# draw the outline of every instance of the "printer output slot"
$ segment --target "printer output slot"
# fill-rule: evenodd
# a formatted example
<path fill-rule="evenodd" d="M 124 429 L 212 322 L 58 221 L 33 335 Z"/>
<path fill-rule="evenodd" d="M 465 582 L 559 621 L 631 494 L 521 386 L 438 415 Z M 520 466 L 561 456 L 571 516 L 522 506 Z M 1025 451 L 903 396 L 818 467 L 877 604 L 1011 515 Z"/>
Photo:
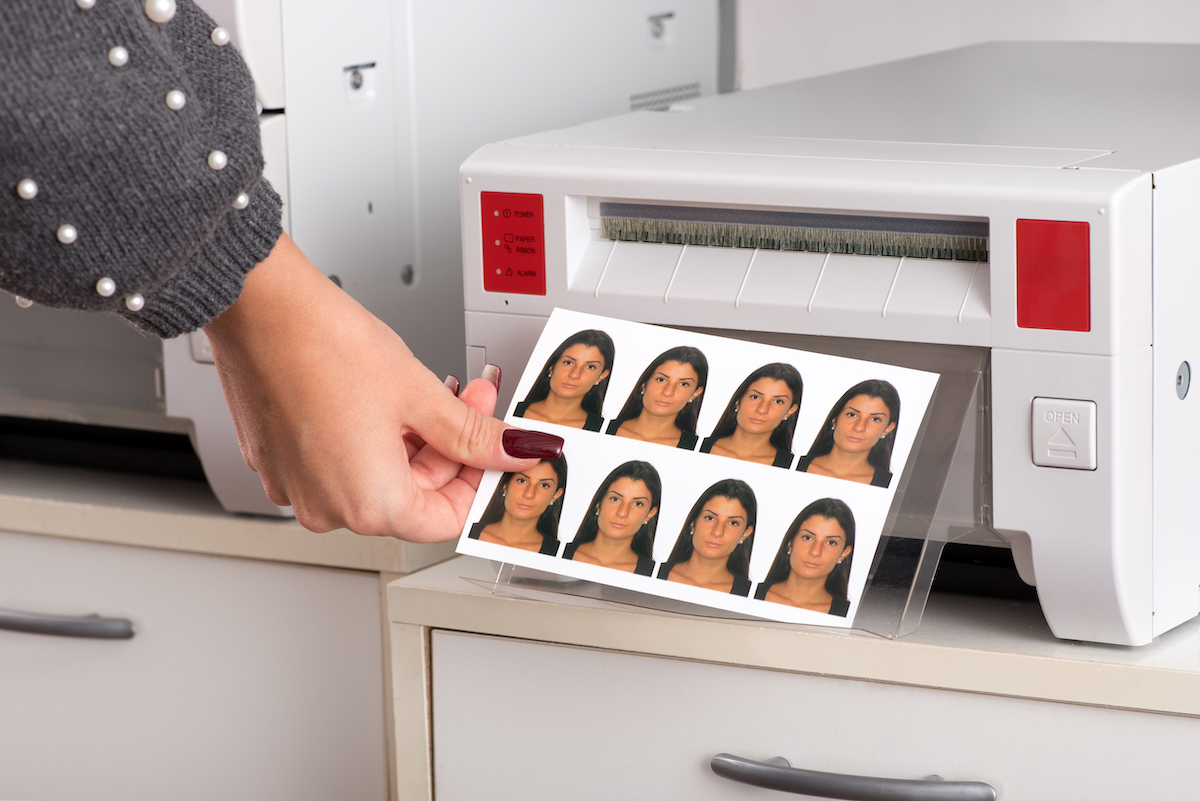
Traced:
<path fill-rule="evenodd" d="M 794 333 L 916 341 L 947 341 L 986 347 L 991 337 L 991 265 L 986 262 L 704 246 L 606 240 L 598 236 L 582 244 L 569 287 L 576 309 L 603 314 L 614 314 L 667 324 L 688 324 L 698 319 L 721 319 L 728 328 L 763 328 Z"/>
<path fill-rule="evenodd" d="M 721 247 L 988 262 L 990 223 L 986 220 L 745 209 L 600 201 L 599 206 L 601 236 L 609 240 Z"/>

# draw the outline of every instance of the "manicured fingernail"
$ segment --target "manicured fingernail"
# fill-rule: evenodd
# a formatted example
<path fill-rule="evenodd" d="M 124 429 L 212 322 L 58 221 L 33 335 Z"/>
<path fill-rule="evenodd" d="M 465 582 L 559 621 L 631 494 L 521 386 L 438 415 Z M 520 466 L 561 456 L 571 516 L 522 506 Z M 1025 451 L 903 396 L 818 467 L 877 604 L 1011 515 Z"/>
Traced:
<path fill-rule="evenodd" d="M 501 367 L 488 363 L 482 372 L 481 377 L 493 383 L 497 390 L 499 391 L 501 379 Z"/>
<path fill-rule="evenodd" d="M 527 458 L 554 459 L 561 456 L 564 441 L 561 437 L 541 432 L 510 428 L 505 431 L 502 436 L 503 448 L 507 454 L 516 458 Z"/>
<path fill-rule="evenodd" d="M 458 378 L 452 375 L 448 375 L 443 383 L 456 397 L 459 395 L 460 387 L 460 382 Z"/>

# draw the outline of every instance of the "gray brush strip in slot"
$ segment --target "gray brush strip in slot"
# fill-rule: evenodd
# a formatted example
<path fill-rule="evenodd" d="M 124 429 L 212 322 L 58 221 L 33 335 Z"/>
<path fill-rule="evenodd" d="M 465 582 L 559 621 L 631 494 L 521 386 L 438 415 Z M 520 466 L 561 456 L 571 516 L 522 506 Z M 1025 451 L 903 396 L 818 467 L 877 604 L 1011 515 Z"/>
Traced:
<path fill-rule="evenodd" d="M 716 246 L 987 261 L 989 222 L 919 218 L 912 218 L 674 206 L 602 202 L 600 206 L 603 233 L 608 239 Z"/>
<path fill-rule="evenodd" d="M 601 202 L 600 207 L 601 218 L 614 218 L 713 223 L 880 232 L 985 238 L 989 236 L 989 224 L 985 221 L 973 221 L 829 214 L 821 213 L 768 211 Z"/>

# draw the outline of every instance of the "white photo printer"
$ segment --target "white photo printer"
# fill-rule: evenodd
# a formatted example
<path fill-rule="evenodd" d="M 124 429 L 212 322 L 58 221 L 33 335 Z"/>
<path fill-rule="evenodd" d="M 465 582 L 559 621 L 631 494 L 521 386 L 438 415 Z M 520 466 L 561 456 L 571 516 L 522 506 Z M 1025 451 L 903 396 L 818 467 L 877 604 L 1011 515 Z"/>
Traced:
<path fill-rule="evenodd" d="M 981 378 L 974 408 L 960 427 L 948 488 L 954 484 L 961 532 L 969 542 L 1010 546 L 1023 579 L 1036 585 L 1044 614 L 1057 637 L 1127 645 L 1144 644 L 1200 612 L 1200 518 L 1195 511 L 1200 447 L 1200 386 L 1189 392 L 1191 363 L 1200 364 L 1200 46 L 997 42 L 752 91 L 690 100 L 665 113 L 635 113 L 483 147 L 461 169 L 466 328 L 470 371 L 487 359 L 518 375 L 549 312 L 556 307 L 902 363 L 929 369 L 976 360 Z M 910 475 L 908 494 L 921 493 L 923 474 Z M 941 426 L 935 407 L 926 426 Z"/>

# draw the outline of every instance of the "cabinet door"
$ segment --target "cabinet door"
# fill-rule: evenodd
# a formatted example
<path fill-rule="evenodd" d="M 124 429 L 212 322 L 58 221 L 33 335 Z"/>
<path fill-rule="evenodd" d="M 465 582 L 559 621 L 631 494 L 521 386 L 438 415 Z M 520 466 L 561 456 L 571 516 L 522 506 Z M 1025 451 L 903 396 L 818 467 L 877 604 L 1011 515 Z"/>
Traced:
<path fill-rule="evenodd" d="M 951 781 L 982 781 L 993 785 L 1002 801 L 1174 798 L 1194 787 L 1194 756 L 1200 749 L 1200 722 L 1195 719 L 714 665 L 438 631 L 433 636 L 432 665 L 434 783 L 437 801 L 495 798 L 552 799 L 757 799 L 797 797 L 736 784 L 712 774 L 708 760 L 722 751 L 761 761 L 782 755 L 796 768 L 918 780 L 934 774 Z"/>
<path fill-rule="evenodd" d="M 119 800 L 144 799 L 247 799 L 383 799 L 387 798 L 379 582 L 377 574 L 258 562 L 0 532 L 0 608 L 48 614 L 129 618 L 138 629 L 132 640 L 92 640 L 0 631 L 0 798 Z"/>

